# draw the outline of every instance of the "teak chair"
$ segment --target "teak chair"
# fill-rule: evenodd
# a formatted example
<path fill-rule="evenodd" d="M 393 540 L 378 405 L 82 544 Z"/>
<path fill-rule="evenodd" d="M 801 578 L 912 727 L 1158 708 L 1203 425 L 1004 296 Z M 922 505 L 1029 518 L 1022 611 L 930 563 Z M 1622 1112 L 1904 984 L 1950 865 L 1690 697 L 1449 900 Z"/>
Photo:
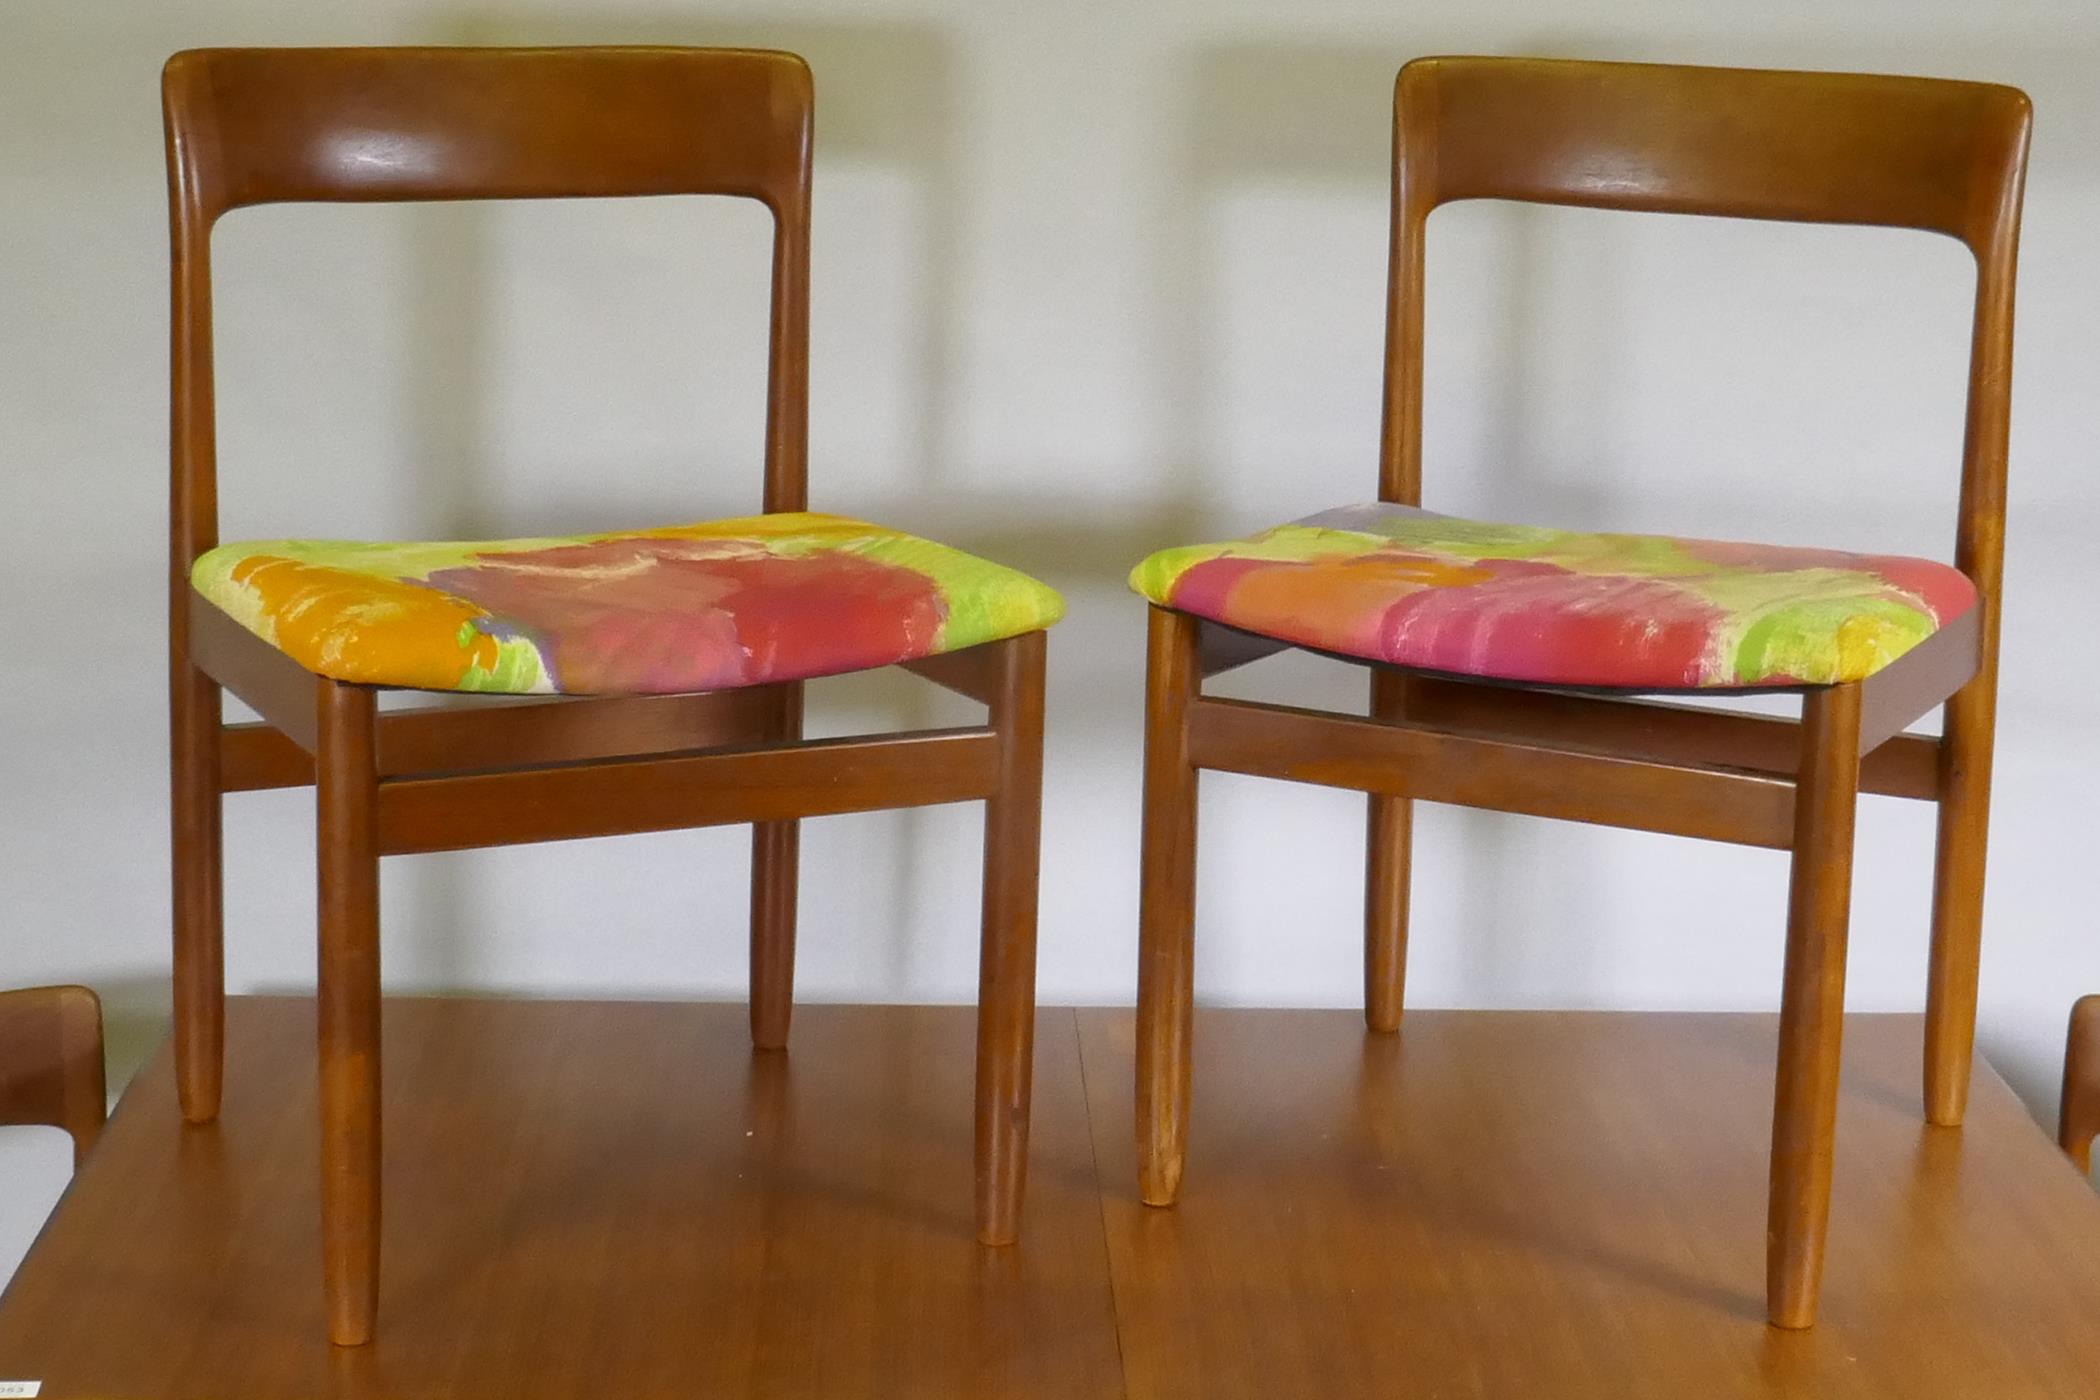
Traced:
<path fill-rule="evenodd" d="M 1767 1302 L 1775 1326 L 1808 1327 L 1816 1312 L 1831 1181 L 1855 799 L 1860 790 L 1940 804 L 1924 1076 L 1928 1120 L 1959 1124 L 1970 1077 L 1995 693 L 2016 241 L 2030 119 L 2027 98 L 2006 87 L 1907 78 L 1454 57 L 1411 62 L 1397 78 L 1385 395 L 1378 505 L 1348 508 L 1233 543 L 1167 551 L 1140 564 L 1131 581 L 1150 601 L 1136 1127 L 1143 1199 L 1169 1205 L 1181 1182 L 1189 1116 L 1196 779 L 1207 768 L 1368 792 L 1365 984 L 1369 1027 L 1391 1032 L 1401 1017 L 1409 887 L 1410 801 L 1421 799 L 1790 850 L 1793 856 L 1771 1162 Z M 1777 548 L 1538 530 L 1428 516 L 1420 506 L 1425 221 L 1437 206 L 1467 198 L 1917 228 L 1967 243 L 1978 265 L 1955 565 Z M 1204 678 L 1293 644 L 1371 666 L 1369 719 L 1204 696 Z M 1801 722 L 1629 698 L 1638 692 L 1748 689 L 1798 691 Z M 1944 737 L 1904 731 L 1944 700 Z"/>
<path fill-rule="evenodd" d="M 2057 1140 L 2081 1172 L 2090 1174 L 2092 1142 L 2100 1135 L 2100 995 L 2088 995 L 2075 1002 L 2069 1021 Z"/>
<path fill-rule="evenodd" d="M 105 1121 L 106 1103 L 103 1029 L 100 1002 L 93 990 L 81 986 L 57 986 L 0 992 L 0 1126 L 56 1126 L 72 1138 L 76 1168 L 84 1160 L 99 1136 Z"/>
<path fill-rule="evenodd" d="M 1024 1178 L 1030 1089 L 1045 634 L 1063 603 L 1025 576 L 890 530 L 805 512 L 812 84 L 793 54 L 725 50 L 619 49 L 206 50 L 176 54 L 163 74 L 173 264 L 171 634 L 176 1064 L 184 1117 L 205 1123 L 219 1112 L 223 1051 L 221 794 L 313 784 L 317 795 L 322 1241 L 330 1333 L 339 1345 L 366 1342 L 375 1324 L 380 1228 L 378 877 L 380 856 L 751 822 L 751 1026 L 757 1047 L 785 1045 L 792 998 L 799 817 L 975 800 L 987 804 L 975 1145 L 977 1234 L 988 1245 L 1015 1238 Z M 220 546 L 217 534 L 209 239 L 215 220 L 230 209 L 281 202 L 674 195 L 732 195 L 761 201 L 774 216 L 763 517 L 576 539 L 368 547 L 296 541 Z M 801 680 L 895 663 L 987 706 L 982 726 L 803 741 Z M 386 687 L 574 694 L 587 697 L 376 712 L 376 690 Z M 262 715 L 260 724 L 222 724 L 222 686 Z"/>

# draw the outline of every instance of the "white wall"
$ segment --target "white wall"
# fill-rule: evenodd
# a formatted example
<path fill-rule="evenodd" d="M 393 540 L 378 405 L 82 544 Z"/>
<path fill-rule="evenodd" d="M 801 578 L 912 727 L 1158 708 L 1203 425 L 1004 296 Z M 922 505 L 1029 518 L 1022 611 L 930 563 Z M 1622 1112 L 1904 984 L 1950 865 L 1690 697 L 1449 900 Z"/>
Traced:
<path fill-rule="evenodd" d="M 1683 5 L 1680 0 L 1015 3 L 506 5 L 494 3 L 12 0 L 0 20 L 0 977 L 0 985 L 81 979 L 112 999 L 121 1075 L 156 1037 L 166 998 L 163 634 L 165 244 L 156 70 L 171 49 L 204 44 L 620 41 L 766 43 L 806 53 L 819 91 L 812 481 L 817 505 L 896 522 L 1032 569 L 1068 592 L 1073 611 L 1054 639 L 1040 966 L 1046 1002 L 1127 1001 L 1133 986 L 1142 610 L 1121 579 L 1142 552 L 1369 496 L 1375 467 L 1389 83 L 1409 55 L 1477 51 L 1923 72 L 2018 83 L 2039 108 L 2024 253 L 2000 746 L 1983 993 L 1983 1047 L 2042 1112 L 2051 1108 L 2064 1009 L 2100 979 L 2089 917 L 2100 883 L 2078 790 L 2092 775 L 2095 387 L 2099 382 L 2100 14 L 2084 3 Z M 241 534 L 575 530 L 739 512 L 755 504 L 764 225 L 754 209 L 674 200 L 626 205 L 243 211 L 219 234 L 224 529 Z M 1433 222 L 1428 486 L 1431 504 L 1500 517 L 1944 553 L 1951 541 L 1968 271 L 1958 245 L 1927 236 L 1464 206 Z M 1418 1005 L 1770 1008 L 1778 994 L 1785 862 L 1776 855 L 1434 808 L 1420 821 L 1410 999 Z M 384 958 L 392 989 L 735 998 L 743 987 L 745 838 L 734 829 L 389 863 Z M 1213 1002 L 1350 1004 L 1358 994 L 1360 799 L 1217 777 L 1206 780 L 1199 990 Z M 800 986 L 810 998 L 965 1000 L 974 984 L 976 813 L 945 809 L 808 826 Z M 228 969 L 235 991 L 311 983 L 310 815 L 299 794 L 229 803 Z M 1876 799 L 1862 812 L 1850 991 L 1855 1008 L 1915 1008 L 1922 1000 L 1930 811 Z M 0 1269 L 55 1191 L 63 1151 L 11 1135 L 0 1147 Z M 832 732 L 947 714 L 944 702 L 880 679 L 817 688 L 817 723 Z M 1353 703 L 1361 680 L 1334 667 L 1281 661 L 1234 682 L 1245 691 Z"/>

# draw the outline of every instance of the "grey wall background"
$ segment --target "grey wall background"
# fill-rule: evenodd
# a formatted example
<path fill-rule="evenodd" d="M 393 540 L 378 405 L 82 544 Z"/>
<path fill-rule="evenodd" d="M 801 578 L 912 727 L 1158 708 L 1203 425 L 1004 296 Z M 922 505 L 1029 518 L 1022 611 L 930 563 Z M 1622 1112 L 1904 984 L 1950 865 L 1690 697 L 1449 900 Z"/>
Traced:
<path fill-rule="evenodd" d="M 1671 0 L 1012 3 L 542 4 L 12 1 L 0 16 L 0 942 L 0 984 L 87 980 L 110 1000 L 119 1079 L 159 1037 L 167 999 L 162 592 L 165 473 L 165 232 L 156 71 L 172 49 L 207 44 L 641 41 L 780 45 L 810 58 L 819 90 L 812 473 L 817 505 L 894 522 L 1033 570 L 1068 592 L 1073 612 L 1054 638 L 1040 986 L 1048 1002 L 1127 1001 L 1133 984 L 1142 612 L 1121 577 L 1144 551 L 1371 495 L 1377 418 L 1390 80 L 1410 55 L 1473 51 L 1918 72 L 2018 83 L 2039 107 L 2023 264 L 2000 750 L 1984 979 L 1983 1047 L 2041 1114 L 2052 1110 L 2063 1013 L 2077 991 L 2100 989 L 2090 814 L 2077 791 L 2091 777 L 2100 292 L 2090 274 L 2100 209 L 2100 12 L 2081 2 L 1684 4 Z M 765 223 L 755 207 L 659 203 L 243 211 L 218 235 L 225 533 L 430 535 L 606 528 L 745 511 L 757 502 Z M 1465 205 L 1433 223 L 1427 478 L 1431 504 L 1502 518 L 1945 553 L 1951 546 L 1969 272 L 1957 244 L 1924 236 Z M 1419 1005 L 1765 1008 L 1778 994 L 1785 865 L 1780 856 L 1434 808 L 1420 821 L 1411 997 Z M 389 863 L 385 975 L 398 990 L 736 998 L 742 994 L 745 837 L 726 830 Z M 1347 1005 L 1357 996 L 1361 802 L 1340 795 L 1217 778 L 1206 782 L 1199 990 L 1214 1002 Z M 965 808 L 810 824 L 800 985 L 810 998 L 966 1000 L 973 992 L 979 818 Z M 234 801 L 228 814 L 228 971 L 235 990 L 311 985 L 311 860 L 308 804 L 286 793 Z M 1922 1001 L 1931 823 L 1927 809 L 1871 800 L 1862 812 L 1850 1002 L 1906 1010 Z M 63 1143 L 23 1131 L 0 1136 L 0 1270 L 10 1266 L 63 1181 Z M 882 678 L 818 688 L 818 729 L 940 721 L 948 703 Z M 1359 680 L 1324 663 L 1280 661 L 1235 680 L 1241 692 L 1353 703 Z"/>

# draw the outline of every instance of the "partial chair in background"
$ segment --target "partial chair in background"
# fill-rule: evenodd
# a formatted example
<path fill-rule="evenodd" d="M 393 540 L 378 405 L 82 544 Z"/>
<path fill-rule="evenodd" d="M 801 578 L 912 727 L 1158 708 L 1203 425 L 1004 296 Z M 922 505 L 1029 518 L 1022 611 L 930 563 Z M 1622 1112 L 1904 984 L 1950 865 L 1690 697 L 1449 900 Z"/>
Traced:
<path fill-rule="evenodd" d="M 0 1126 L 56 1126 L 72 1138 L 76 1168 L 85 1159 L 102 1130 L 106 1112 L 104 1043 L 101 1006 L 94 992 L 83 986 L 59 986 L 0 992 Z"/>
<path fill-rule="evenodd" d="M 2075 1002 L 2069 1021 L 2058 1128 L 2058 1143 L 2082 1172 L 2090 1174 L 2092 1142 L 2100 1135 L 2100 995 L 2088 995 Z"/>
<path fill-rule="evenodd" d="M 1031 1076 L 1045 632 L 1063 610 L 1056 593 L 1019 573 L 897 531 L 805 510 L 812 81 L 799 57 L 750 50 L 633 49 L 204 50 L 175 55 L 163 75 L 173 259 L 171 633 L 177 1078 L 185 1117 L 203 1123 L 219 1112 L 223 1052 L 221 796 L 231 791 L 313 785 L 317 791 L 323 1259 L 332 1339 L 348 1346 L 371 1338 L 376 1308 L 380 1230 L 380 1008 L 378 878 L 380 856 L 751 822 L 751 1031 L 761 1048 L 785 1044 L 792 996 L 799 817 L 973 800 L 986 802 L 975 1153 L 977 1236 L 992 1245 L 1015 1238 L 1024 1180 Z M 292 539 L 223 546 L 218 539 L 211 322 L 210 231 L 225 212 L 262 203 L 672 195 L 751 197 L 774 216 L 762 511 L 758 517 L 559 539 L 370 544 Z M 987 706 L 983 725 L 812 741 L 800 738 L 804 679 L 899 664 Z M 382 687 L 588 697 L 377 712 Z M 262 724 L 223 725 L 222 687 L 260 713 Z"/>
<path fill-rule="evenodd" d="M 1862 791 L 1936 802 L 1939 814 L 1924 1065 L 1926 1117 L 1959 1124 L 1970 1080 L 1997 669 L 2016 250 L 2030 120 L 2025 95 L 2003 86 L 1909 78 L 1458 57 L 1411 62 L 1396 82 L 1385 408 L 1377 502 L 1329 511 L 1240 540 L 1162 551 L 1137 567 L 1131 582 L 1150 602 L 1136 1126 L 1144 1200 L 1171 1204 L 1181 1182 L 1189 1122 L 1197 774 L 1209 768 L 1368 792 L 1365 1003 L 1371 1028 L 1390 1032 L 1401 1020 L 1414 798 L 1789 850 L 1792 866 L 1771 1159 L 1767 1285 L 1769 1321 L 1799 1329 L 1815 1319 L 1829 1209 L 1856 797 Z M 1977 268 L 1954 563 L 1776 546 L 1567 531 L 1454 519 L 1420 510 L 1425 228 L 1438 205 L 1476 199 L 1924 229 L 1962 240 Z M 1370 718 L 1205 697 L 1204 678 L 1290 646 L 1369 667 Z M 1642 692 L 1799 694 L 1802 722 L 1633 699 Z M 1945 701 L 1943 736 L 1905 731 Z"/>

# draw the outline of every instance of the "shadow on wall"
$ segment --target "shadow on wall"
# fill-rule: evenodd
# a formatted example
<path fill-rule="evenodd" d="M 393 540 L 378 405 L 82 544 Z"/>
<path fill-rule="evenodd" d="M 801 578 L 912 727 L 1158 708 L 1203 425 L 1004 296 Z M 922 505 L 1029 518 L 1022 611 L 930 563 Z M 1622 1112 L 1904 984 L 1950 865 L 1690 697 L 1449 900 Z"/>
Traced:
<path fill-rule="evenodd" d="M 1180 344 L 1196 349 L 1176 359 L 1168 400 L 1184 418 L 1176 439 L 1196 444 L 1211 439 L 1206 424 L 1225 410 L 1218 371 L 1203 361 L 1200 348 L 1225 343 L 1225 329 L 1211 322 L 1230 291 L 1218 242 L 1219 206 L 1241 188 L 1282 182 L 1336 186 L 1385 203 L 1391 187 L 1393 87 L 1407 47 L 1263 43 L 1199 49 L 1189 60 L 1173 219 L 1161 243 L 1161 279 L 1173 289 Z M 1552 455 L 1537 450 L 1533 385 L 1545 371 L 1535 326 L 1542 283 L 1549 277 L 1585 288 L 1584 313 L 1609 336 L 1622 279 L 1612 267 L 1549 267 L 1542 210 L 1512 208 L 1505 245 L 1496 250 L 1501 278 L 1492 375 L 1508 391 L 1505 410 L 1494 415 L 1481 456 L 1503 465 L 1498 491 L 1527 500 L 1540 519 L 1584 519 L 1610 506 L 1606 481 L 1540 475 L 1534 465 Z M 1523 958 L 1522 937 L 1534 891 L 1526 836 L 1507 815 L 1458 808 L 1438 816 L 1455 830 L 1460 862 L 1417 876 L 1452 881 L 1460 888 L 1458 939 L 1469 984 L 1508 983 L 1510 969 Z M 1338 502 L 1374 499 L 1378 486 L 1378 438 L 1370 434 L 1331 463 L 1320 459 L 1301 501 L 1306 513 Z M 1357 668 L 1329 667 L 1300 681 L 1321 688 L 1323 703 L 1362 712 L 1367 684 Z M 1608 402 L 1614 390 L 1614 361 L 1601 353 L 1584 364 L 1591 402 Z M 1594 908 L 1602 891 L 1593 882 L 1560 880 L 1554 901 L 1570 908 Z M 1368 394 L 1381 392 L 1383 340 L 1360 346 L 1361 379 Z M 1360 289 L 1383 331 L 1385 231 L 1381 221 L 1377 278 Z M 1434 463 L 1425 463 L 1425 499 L 1434 506 L 1438 487 Z M 1434 360 L 1436 324 L 1433 311 L 1426 343 Z M 1219 523 L 1236 532 L 1255 522 Z"/>
<path fill-rule="evenodd" d="M 1187 247 L 1200 247 L 1210 228 L 1207 206 L 1238 184 L 1279 180 L 1331 183 L 1383 200 L 1390 194 L 1394 86 L 1405 55 L 1395 47 L 1235 45 L 1203 50 L 1194 56 L 1185 163 L 1189 178 Z M 1624 302 L 1625 270 L 1611 263 L 1568 267 L 1563 247 L 1548 248 L 1545 224 L 1550 212 L 1535 206 L 1510 206 L 1506 246 L 1496 249 L 1501 302 L 1496 312 L 1497 353 L 1489 378 L 1508 389 L 1503 410 L 1493 418 L 1482 456 L 1502 464 L 1505 493 L 1526 499 L 1544 517 L 1582 519 L 1613 500 L 1608 482 L 1551 477 L 1535 472 L 1549 425 L 1536 421 L 1537 385 L 1548 371 L 1536 325 L 1541 291 L 1551 282 L 1582 290 L 1581 317 L 1605 346 L 1613 342 Z M 1376 493 L 1376 440 L 1364 443 L 1326 499 L 1368 499 Z M 1617 367 L 1606 353 L 1575 367 L 1587 377 L 1580 397 L 1608 405 L 1616 395 Z M 1189 299 L 1193 317 L 1220 303 L 1223 289 L 1213 282 Z M 1366 370 L 1375 376 L 1383 360 L 1383 345 L 1373 348 Z M 1434 463 L 1425 468 L 1425 494 L 1437 491 Z M 1385 283 L 1362 289 L 1383 307 Z M 1205 246 L 1201 266 L 1213 267 L 1215 250 Z M 1202 384 L 1195 384 L 1185 402 L 1201 402 Z M 1565 381 L 1567 366 L 1554 366 L 1554 377 Z M 1428 354 L 1436 356 L 1432 318 Z"/>
<path fill-rule="evenodd" d="M 911 284 L 920 289 L 923 347 L 912 377 L 915 400 L 909 415 L 930 532 L 952 544 L 1034 574 L 1069 591 L 1120 586 L 1135 560 L 1164 544 L 1194 538 L 1203 518 L 1201 473 L 1174 463 L 1162 466 L 1148 507 L 1104 509 L 1097 499 L 1061 489 L 1055 464 L 1047 464 L 1026 496 L 987 488 L 947 442 L 956 417 L 957 341 L 964 318 L 956 282 L 966 219 L 957 135 L 960 125 L 957 60 L 952 40 L 937 26 L 815 21 L 715 14 L 671 21 L 659 14 L 596 14 L 588 19 L 488 10 L 465 12 L 438 26 L 428 37 L 448 44 L 657 44 L 776 48 L 800 54 L 812 68 L 816 95 L 815 164 L 819 192 L 814 220 L 820 245 L 826 220 L 822 191 L 826 164 L 844 156 L 907 171 L 918 181 L 924 213 Z M 433 347 L 464 360 L 480 352 L 474 328 L 489 323 L 475 286 L 476 268 L 485 269 L 474 234 L 466 231 L 426 262 Z M 430 421 L 446 420 L 439 433 L 466 437 L 461 461 L 473 462 L 474 426 L 447 394 L 427 407 Z M 821 506 L 824 492 L 823 444 L 816 443 L 811 466 L 812 499 Z M 1059 671 L 1089 664 L 1084 656 L 1064 653 L 1054 663 Z M 862 344 L 856 354 L 887 356 L 891 347 Z M 826 387 L 813 380 L 812 402 L 822 404 Z M 1188 360 L 1187 347 L 1170 346 L 1169 358 Z M 486 467 L 474 462 L 462 475 L 470 481 Z"/>
<path fill-rule="evenodd" d="M 908 387 L 906 442 L 915 477 L 911 512 L 894 523 L 1042 577 L 1075 597 L 1106 588 L 1120 598 L 1122 577 L 1141 554 L 1190 533 L 1193 509 L 1104 512 L 1097 501 L 1059 486 L 1061 472 L 1046 468 L 1024 497 L 983 483 L 951 446 L 963 308 L 958 303 L 959 238 L 966 227 L 958 146 L 957 78 L 951 41 L 938 27 L 717 15 L 671 21 L 658 14 L 595 14 L 588 19 L 484 10 L 458 13 L 424 37 L 447 44 L 505 45 L 654 44 L 774 48 L 798 53 L 811 64 L 816 92 L 816 242 L 824 246 L 826 166 L 849 159 L 905 173 L 919 194 L 918 240 L 898 283 L 917 292 L 911 321 L 923 329 L 902 376 Z M 464 203 L 443 211 L 442 236 L 419 243 L 414 273 L 417 319 L 410 329 L 412 423 L 428 459 L 445 463 L 442 480 L 431 482 L 429 509 L 446 531 L 470 536 L 486 530 L 500 465 L 489 460 L 490 425 L 477 415 L 490 399 L 491 328 L 496 322 L 491 209 Z M 925 876 L 958 868 L 936 835 L 938 816 L 909 810 L 884 817 L 897 833 L 886 888 L 856 902 L 860 916 L 882 922 L 856 934 L 885 948 L 884 961 L 896 984 L 906 983 L 913 958 L 923 955 L 923 914 L 915 899 Z M 948 700 L 910 676 L 888 672 L 811 687 L 811 729 L 844 712 L 889 714 L 900 728 L 939 723 Z M 419 886 L 417 918 L 433 934 L 434 974 L 441 985 L 469 983 L 474 912 L 465 869 L 433 864 Z M 1117 653 L 1068 648 L 1055 654 L 1052 678 L 1061 727 L 1136 726 L 1137 712 L 1108 704 L 1114 688 L 1097 682 L 1122 671 Z M 812 442 L 811 498 L 820 510 L 826 504 L 826 436 L 820 427 Z M 573 499 L 541 503 L 551 529 L 563 515 L 589 520 L 593 503 L 580 485 Z M 893 346 L 855 343 L 854 355 L 895 359 Z M 1200 493 L 1161 485 L 1160 498 L 1184 503 Z M 683 515 L 685 502 L 659 501 L 666 519 Z M 813 404 L 822 407 L 827 389 L 819 378 L 811 386 Z M 755 504 L 759 468 L 753 460 L 750 485 Z"/>
<path fill-rule="evenodd" d="M 2053 203 L 2091 195 L 2100 183 L 2100 92 L 2091 81 L 2100 59 L 2090 32 L 2052 36 L 1980 22 L 1973 30 L 1936 34 L 1912 29 L 1895 43 L 1871 36 L 1823 35 L 1812 44 L 1757 35 L 1724 36 L 1702 45 L 1656 46 L 1653 34 L 1543 36 L 1538 51 L 1576 57 L 1913 74 L 2005 83 L 2025 89 L 2036 108 L 2029 189 L 2046 189 Z M 2048 521 L 2022 516 L 2019 504 L 2028 473 L 2045 471 L 2051 463 L 2022 448 L 2023 441 L 2089 440 L 2095 427 L 2088 398 L 2079 402 L 2087 427 L 2057 420 L 2068 406 L 2032 391 L 2051 382 L 2063 367 L 2035 365 L 2027 336 L 2016 351 L 2016 389 L 2010 474 L 2009 574 L 2027 549 L 2061 547 L 2071 539 L 2084 552 L 2085 529 L 2074 520 Z M 2023 1037 L 1983 1019 L 1976 1046 L 2044 1124 L 2053 1123 L 2062 1069 L 2058 1010 L 2040 1038 Z M 2010 946 L 2044 947 L 2047 933 L 2029 937 L 2004 915 L 2009 843 L 2003 780 L 1994 803 L 1995 912 L 1986 912 L 1983 949 L 1986 1014 L 1994 964 L 2003 967 Z M 2079 285 L 2090 250 L 2083 243 L 2060 249 L 2047 235 L 2054 222 L 2036 219 L 2032 197 L 2022 246 L 2023 301 L 2050 287 Z M 2001 677 L 1998 725 L 2001 746 L 2047 714 L 2025 709 L 2029 687 Z M 1866 879 L 1930 880 L 1929 854 L 1921 849 L 1914 864 L 1864 874 Z M 2085 359 L 2072 379 L 2084 385 L 2100 370 L 2095 344 L 2083 338 L 2074 351 Z M 2050 657 L 2007 654 L 2007 670 L 2050 667 Z M 1872 886 L 1855 885 L 1855 922 Z M 1915 933 L 1921 951 L 1929 931 L 1920 926 Z M 2062 260 L 2075 257 L 2077 270 Z"/>
<path fill-rule="evenodd" d="M 444 44 L 561 46 L 600 43 L 774 48 L 797 52 L 810 62 L 817 83 L 817 163 L 844 154 L 911 172 L 927 208 L 914 285 L 923 290 L 924 356 L 908 376 L 915 390 L 911 432 L 928 499 L 947 491 L 938 445 L 952 375 L 949 350 L 955 317 L 945 276 L 956 260 L 952 241 L 961 223 L 951 133 L 955 130 L 947 42 L 933 28 L 726 18 L 669 21 L 661 16 L 597 15 L 591 19 L 467 12 L 443 21 L 427 38 Z M 445 464 L 428 486 L 432 521 L 457 538 L 490 532 L 501 464 L 490 460 L 491 330 L 498 320 L 492 209 L 469 201 L 444 210 L 438 236 L 419 243 L 413 269 L 415 320 L 408 329 L 411 422 L 426 459 Z M 450 861 L 431 864 L 418 886 L 417 921 L 430 932 L 434 975 L 440 986 L 469 984 L 474 908 L 466 870 Z M 901 828 L 887 892 L 860 905 L 863 916 L 884 908 L 888 928 L 863 930 L 886 946 L 890 973 L 901 981 L 913 946 L 915 876 L 929 859 L 922 813 L 892 814 Z M 924 683 L 897 672 L 851 681 L 852 711 L 894 713 L 899 728 L 929 725 L 939 703 Z M 580 480 L 569 498 L 536 504 L 548 530 L 574 530 L 595 519 L 589 484 Z M 690 516 L 689 498 L 659 499 L 650 513 L 668 521 Z M 821 730 L 834 689 L 811 688 L 811 728 Z M 747 481 L 732 486 L 757 509 L 761 471 L 754 456 Z M 812 504 L 824 507 L 823 463 L 817 456 L 810 465 Z M 936 524 L 905 521 L 905 527 L 941 535 Z M 994 552 L 979 541 L 951 539 L 961 547 Z"/>
<path fill-rule="evenodd" d="M 955 261 L 953 241 L 961 222 L 952 136 L 955 125 L 947 43 L 936 29 L 725 18 L 670 22 L 659 15 L 625 18 L 601 14 L 586 22 L 558 16 L 467 13 L 441 24 L 431 37 L 444 44 L 558 46 L 596 44 L 695 45 L 783 49 L 807 58 L 816 77 L 818 167 L 841 154 L 912 172 L 925 204 L 924 237 L 912 283 L 924 290 L 927 352 L 912 377 L 919 398 L 913 418 L 919 459 L 933 486 L 943 473 L 935 448 L 945 414 L 955 310 L 944 277 Z M 472 411 L 488 397 L 473 370 L 489 357 L 485 336 L 492 321 L 488 208 L 466 203 L 448 239 L 427 251 L 419 268 L 422 315 L 413 345 L 457 372 L 451 382 L 429 375 L 418 382 L 435 391 L 420 407 L 432 444 L 460 465 L 450 482 L 452 511 L 470 513 L 482 504 L 491 467 L 482 452 L 486 437 Z M 590 493 L 579 486 L 576 500 L 555 504 L 590 511 Z M 759 468 L 753 461 L 748 495 L 756 507 Z M 821 497 L 821 464 L 812 463 L 812 494 Z M 666 510 L 688 509 L 684 501 L 666 501 Z M 821 198 L 815 218 L 820 231 L 824 221 Z"/>

